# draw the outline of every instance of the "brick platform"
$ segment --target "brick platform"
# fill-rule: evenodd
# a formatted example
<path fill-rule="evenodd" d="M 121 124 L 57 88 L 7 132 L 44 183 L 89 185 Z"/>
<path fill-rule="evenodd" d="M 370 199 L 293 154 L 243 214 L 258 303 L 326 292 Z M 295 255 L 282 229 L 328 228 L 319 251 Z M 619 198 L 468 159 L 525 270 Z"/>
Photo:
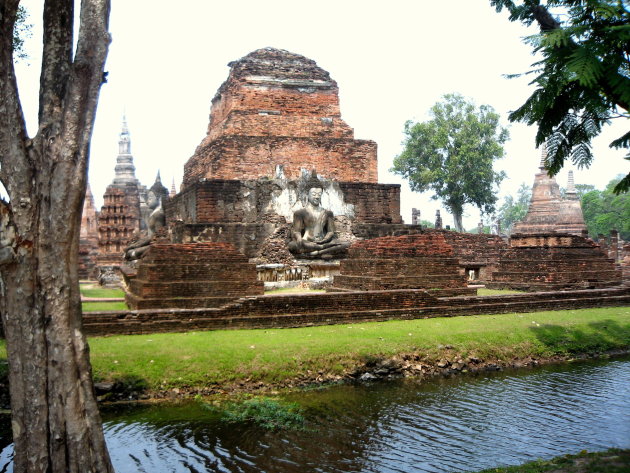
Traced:
<path fill-rule="evenodd" d="M 219 308 L 201 309 L 167 309 L 103 312 L 90 312 L 83 315 L 84 330 L 88 335 L 139 334 L 201 330 L 275 328 L 391 320 L 525 312 L 603 307 L 630 306 L 630 288 L 610 288 L 604 289 L 545 292 L 503 296 L 436 298 L 421 290 L 400 290 L 293 295 L 257 296 L 243 298 Z"/>
<path fill-rule="evenodd" d="M 487 287 L 498 288 L 511 288 L 531 291 L 610 287 L 620 285 L 622 280 L 621 271 L 597 244 L 588 238 L 570 234 L 549 233 L 532 235 L 514 234 L 510 241 L 510 248 L 501 251 L 499 264 L 496 271 L 492 273 L 492 280 Z"/>
<path fill-rule="evenodd" d="M 397 289 L 424 289 L 438 292 L 449 289 L 449 294 L 474 294 L 476 290 L 467 288 L 467 280 L 459 266 L 459 260 L 455 257 L 453 249 L 441 232 L 427 232 L 395 237 L 385 237 L 355 242 L 350 248 L 348 259 L 341 262 L 340 275 L 334 277 L 332 291 L 363 291 Z"/>
<path fill-rule="evenodd" d="M 136 276 L 131 280 L 126 298 L 127 305 L 134 309 L 165 308 L 173 307 L 182 308 L 217 307 L 243 296 L 264 294 L 264 283 L 256 280 L 256 268 L 254 264 L 248 263 L 247 258 L 235 250 L 233 246 L 223 243 L 199 243 L 197 244 L 153 244 L 140 262 Z"/>

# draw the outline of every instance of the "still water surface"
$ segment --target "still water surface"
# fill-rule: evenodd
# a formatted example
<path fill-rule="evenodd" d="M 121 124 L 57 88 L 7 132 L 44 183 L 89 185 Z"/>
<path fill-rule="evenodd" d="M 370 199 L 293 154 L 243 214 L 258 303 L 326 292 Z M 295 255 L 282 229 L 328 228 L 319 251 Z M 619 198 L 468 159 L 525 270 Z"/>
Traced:
<path fill-rule="evenodd" d="M 307 431 L 269 432 L 251 425 L 226 425 L 197 404 L 107 409 L 104 413 L 106 437 L 117 473 L 242 472 L 450 472 L 471 471 L 587 450 L 601 450 L 613 447 L 630 448 L 630 358 L 610 361 L 592 362 L 472 377 L 465 376 L 431 382 L 401 381 L 337 387 L 293 395 L 290 400 L 299 402 L 307 411 Z M 0 429 L 0 441 L 6 446 L 0 454 L 0 472 L 12 471 L 10 461 L 12 451 L 5 429 Z"/>

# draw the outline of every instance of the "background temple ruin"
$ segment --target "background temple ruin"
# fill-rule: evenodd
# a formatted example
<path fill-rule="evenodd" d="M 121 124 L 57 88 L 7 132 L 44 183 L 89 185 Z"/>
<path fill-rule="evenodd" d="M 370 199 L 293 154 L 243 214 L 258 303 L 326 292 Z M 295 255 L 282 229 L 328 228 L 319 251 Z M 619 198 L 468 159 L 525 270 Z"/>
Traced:
<path fill-rule="evenodd" d="M 355 139 L 352 128 L 341 118 L 337 83 L 311 59 L 285 51 L 265 47 L 229 64 L 231 71 L 213 99 L 207 134 L 184 166 L 184 180 L 179 193 L 169 195 L 158 177 L 152 189 L 163 194 L 168 231 L 164 242 L 156 246 L 128 274 L 129 303 L 135 308 L 210 307 L 243 296 L 260 294 L 262 281 L 267 285 L 308 283 L 343 292 L 424 289 L 443 298 L 476 293 L 469 282 L 531 290 L 583 289 L 615 286 L 621 284 L 620 251 L 611 256 L 587 237 L 579 201 L 572 181 L 563 197 L 554 178 L 548 177 L 543 164 L 534 178 L 532 197 L 526 218 L 516 225 L 511 239 L 501 235 L 471 234 L 404 224 L 400 214 L 400 185 L 378 183 L 376 142 Z M 81 238 L 81 277 L 99 278 L 102 283 L 120 283 L 117 268 L 123 266 L 122 253 L 127 245 L 146 231 L 148 189 L 135 178 L 129 135 L 125 122 L 120 138 L 115 177 L 105 193 L 103 207 L 97 213 L 90 194 L 86 197 Z M 293 213 L 302 207 L 307 189 L 306 183 L 314 170 L 323 188 L 322 207 L 333 212 L 339 239 L 352 243 L 347 260 L 298 259 L 287 250 Z M 221 279 L 207 271 L 211 262 L 201 252 L 204 247 L 228 266 Z"/>

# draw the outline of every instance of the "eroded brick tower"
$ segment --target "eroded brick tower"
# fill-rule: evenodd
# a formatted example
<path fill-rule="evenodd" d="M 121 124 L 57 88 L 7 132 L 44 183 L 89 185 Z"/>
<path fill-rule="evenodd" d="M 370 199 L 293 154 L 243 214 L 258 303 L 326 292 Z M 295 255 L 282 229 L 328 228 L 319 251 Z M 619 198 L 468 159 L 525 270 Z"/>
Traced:
<path fill-rule="evenodd" d="M 316 169 L 326 177 L 335 181 L 377 183 L 377 144 L 373 141 L 354 139 L 354 132 L 341 117 L 337 83 L 311 59 L 283 50 L 266 48 L 257 50 L 230 64 L 231 70 L 228 78 L 219 89 L 213 100 L 207 135 L 185 166 L 183 187 L 202 179 L 255 179 L 265 176 L 281 175 L 289 179 L 299 179 L 302 169 Z"/>
<path fill-rule="evenodd" d="M 402 224 L 400 213 L 400 185 L 378 183 L 377 166 L 377 146 L 374 141 L 354 139 L 354 130 L 341 118 L 338 84 L 313 60 L 284 50 L 266 48 L 257 50 L 230 64 L 230 73 L 212 101 L 210 119 L 206 135 L 184 167 L 184 179 L 180 191 L 166 206 L 166 218 L 174 227 L 172 233 L 175 242 L 204 241 L 229 242 L 248 257 L 268 263 L 289 263 L 294 260 L 286 247 L 286 236 L 295 211 L 304 204 L 305 186 L 314 169 L 323 186 L 322 207 L 333 212 L 338 230 L 346 234 L 346 240 L 379 236 L 393 232 L 392 224 Z"/>

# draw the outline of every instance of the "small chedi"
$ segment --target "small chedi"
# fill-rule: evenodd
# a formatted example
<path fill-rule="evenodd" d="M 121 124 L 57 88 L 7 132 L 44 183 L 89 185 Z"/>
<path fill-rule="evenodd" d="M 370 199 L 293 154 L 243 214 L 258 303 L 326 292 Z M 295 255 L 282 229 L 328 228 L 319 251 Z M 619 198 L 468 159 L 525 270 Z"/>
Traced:
<path fill-rule="evenodd" d="M 539 171 L 535 176 L 530 204 L 526 216 L 522 221 L 515 223 L 512 233 L 535 234 L 546 234 L 554 232 L 580 235 L 587 230 L 583 216 L 579 198 L 576 191 L 572 171 L 569 172 L 569 179 L 565 199 L 561 195 L 560 189 L 554 177 L 549 176 L 545 168 L 547 155 L 546 144 L 542 145 L 542 154 Z"/>
<path fill-rule="evenodd" d="M 131 151 L 131 142 L 128 127 L 124 118 L 119 141 L 119 151 L 116 162 L 114 179 L 107 187 L 103 197 L 104 203 L 99 214 L 98 228 L 99 232 L 99 266 L 112 265 L 118 265 L 125 247 L 135 238 L 142 229 L 143 215 L 146 206 L 147 190 L 135 176 L 135 168 Z"/>
<path fill-rule="evenodd" d="M 255 265 L 248 262 L 247 258 L 235 250 L 230 244 L 222 243 L 168 244 L 154 243 L 147 250 L 139 265 L 137 274 L 130 282 L 126 298 L 127 305 L 133 309 L 182 308 L 218 307 L 245 295 L 259 295 L 264 293 L 263 281 L 257 281 Z"/>
<path fill-rule="evenodd" d="M 332 291 L 359 291 L 405 289 L 424 289 L 438 296 L 450 296 L 466 294 L 472 295 L 476 293 L 476 289 L 467 287 L 467 279 L 460 267 L 458 258 L 454 255 L 453 248 L 448 244 L 443 232 L 430 232 L 394 237 L 384 237 L 355 242 L 349 249 L 349 258 L 341 262 L 340 273 L 334 277 Z"/>
<path fill-rule="evenodd" d="M 621 272 L 615 266 L 615 262 L 601 249 L 599 245 L 586 237 L 587 231 L 571 170 L 566 195 L 563 199 L 559 187 L 554 178 L 547 175 L 545 167 L 547 154 L 546 145 L 543 145 L 540 172 L 536 174 L 532 191 L 532 198 L 524 220 L 515 224 L 509 243 L 509 247 L 500 251 L 498 264 L 492 274 L 489 286 L 495 288 L 512 288 L 532 291 L 611 287 L 621 285 Z"/>
<path fill-rule="evenodd" d="M 97 260 L 99 247 L 98 216 L 92 192 L 88 183 L 82 211 L 82 217 L 80 229 L 79 252 L 79 279 L 84 280 L 95 280 L 98 276 L 98 269 Z"/>

